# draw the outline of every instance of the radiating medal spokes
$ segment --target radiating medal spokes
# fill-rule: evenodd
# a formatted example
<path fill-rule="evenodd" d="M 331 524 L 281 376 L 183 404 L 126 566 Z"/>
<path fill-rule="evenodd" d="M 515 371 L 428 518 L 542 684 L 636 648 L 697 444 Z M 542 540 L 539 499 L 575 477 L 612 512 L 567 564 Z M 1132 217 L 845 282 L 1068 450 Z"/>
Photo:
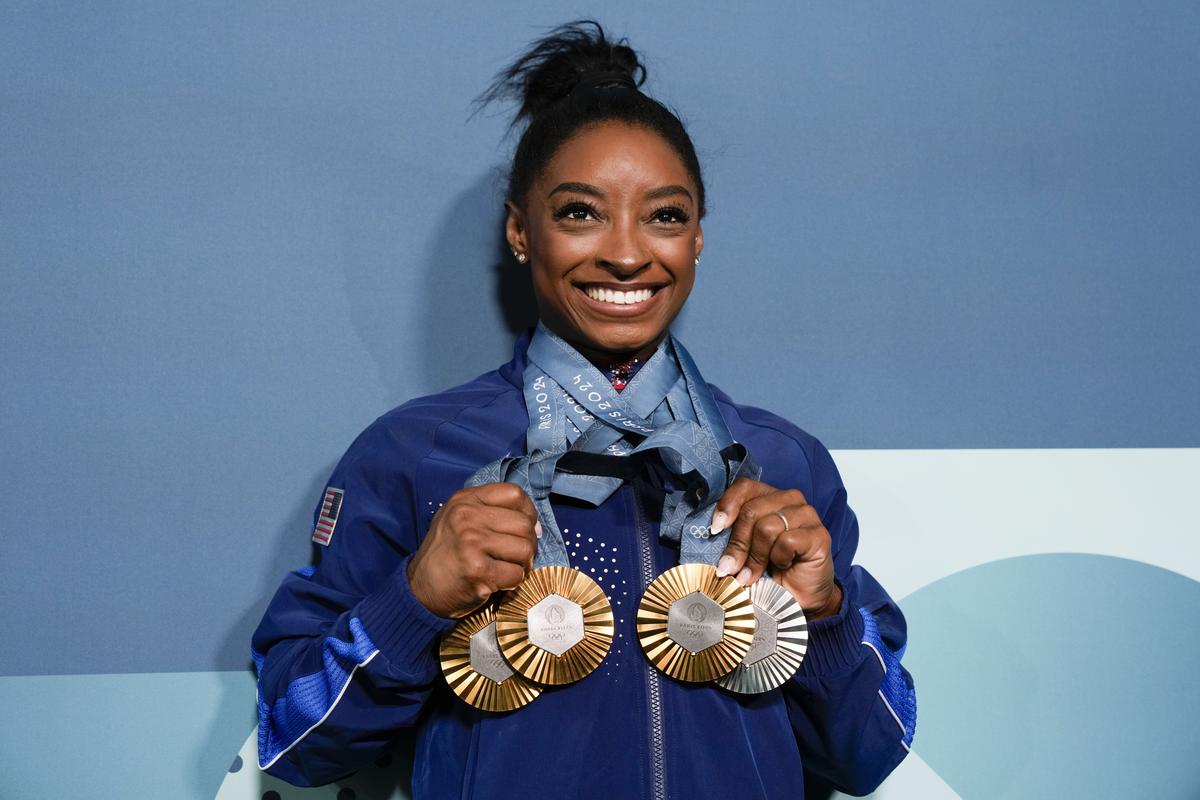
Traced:
<path fill-rule="evenodd" d="M 580 680 L 602 663 L 610 648 L 614 634 L 613 612 L 609 600 L 596 582 L 576 569 L 563 566 L 546 566 L 534 570 L 521 585 L 507 595 L 498 608 L 496 632 L 500 648 L 510 666 L 529 680 L 546 685 L 562 685 Z"/>
<path fill-rule="evenodd" d="M 489 602 L 484 607 L 461 619 L 457 625 L 442 637 L 439 650 L 440 663 L 447 683 L 455 694 L 470 705 L 486 711 L 502 712 L 514 710 L 534 700 L 541 693 L 541 689 L 513 670 L 504 659 L 497 642 L 494 604 Z"/>
<path fill-rule="evenodd" d="M 801 606 L 787 589 L 765 574 L 748 589 L 756 618 L 756 629 L 751 648 L 736 668 L 718 680 L 719 686 L 745 695 L 765 692 L 780 686 L 796 674 L 806 653 L 808 639 L 807 622 Z"/>
<path fill-rule="evenodd" d="M 732 577 L 717 578 L 715 567 L 705 564 L 681 564 L 659 575 L 648 587 L 638 607 L 636 619 L 637 634 L 644 652 L 653 665 L 674 679 L 690 682 L 712 681 L 732 671 L 746 655 L 753 643 L 756 621 L 749 593 Z"/>
<path fill-rule="evenodd" d="M 457 642 L 458 652 L 443 653 L 443 666 L 454 692 L 478 707 L 498 710 L 533 700 L 540 688 L 578 681 L 604 661 L 614 634 L 612 608 L 597 583 L 572 567 L 548 497 L 553 492 L 599 506 L 648 460 L 671 476 L 673 487 L 664 500 L 660 535 L 679 544 L 682 565 L 662 574 L 648 589 L 638 610 L 636 631 L 653 664 L 676 679 L 695 682 L 711 681 L 733 670 L 751 648 L 756 620 L 748 592 L 731 578 L 716 579 L 714 566 L 730 533 L 711 529 L 712 508 L 722 492 L 738 476 L 758 477 L 758 470 L 741 445 L 733 442 L 711 392 L 685 350 L 673 338 L 665 342 L 621 394 L 571 346 L 540 325 L 530 345 L 523 379 L 529 421 L 525 456 L 503 458 L 478 470 L 467 485 L 506 481 L 522 486 L 534 503 L 543 529 L 531 575 L 504 598 L 494 616 L 465 620 L 445 639 Z M 463 642 L 481 652 L 494 642 L 495 658 L 470 661 L 470 647 L 464 672 Z M 509 699 L 513 687 L 533 690 Z"/>

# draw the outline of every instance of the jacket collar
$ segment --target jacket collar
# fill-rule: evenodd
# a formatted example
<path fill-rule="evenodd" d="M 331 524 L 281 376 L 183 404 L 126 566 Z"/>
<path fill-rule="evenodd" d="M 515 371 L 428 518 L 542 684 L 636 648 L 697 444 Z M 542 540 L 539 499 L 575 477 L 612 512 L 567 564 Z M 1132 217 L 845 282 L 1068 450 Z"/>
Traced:
<path fill-rule="evenodd" d="M 514 351 L 512 359 L 500 367 L 499 372 L 502 377 L 520 390 L 524 389 L 523 374 L 528 362 L 527 351 L 535 328 L 530 327 L 522 331 L 518 336 L 514 344 Z"/>

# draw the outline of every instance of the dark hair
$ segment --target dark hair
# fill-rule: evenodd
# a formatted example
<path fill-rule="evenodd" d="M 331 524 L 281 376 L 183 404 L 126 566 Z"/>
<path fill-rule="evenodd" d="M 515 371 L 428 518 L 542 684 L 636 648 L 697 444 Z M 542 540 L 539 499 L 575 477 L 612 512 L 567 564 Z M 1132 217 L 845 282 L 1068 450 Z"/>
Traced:
<path fill-rule="evenodd" d="M 700 165 L 693 144 L 679 117 L 664 105 L 637 90 L 645 81 L 646 70 L 625 38 L 610 41 L 598 21 L 578 20 L 557 27 L 531 45 L 530 49 L 499 74 L 478 101 L 482 105 L 501 99 L 515 99 L 521 103 L 512 124 L 527 123 L 516 148 L 509 177 L 508 198 L 520 203 L 534 180 L 564 142 L 584 127 L 611 120 L 616 120 L 655 131 L 675 149 L 698 188 L 698 217 L 705 213 L 705 194 Z M 591 86 L 580 84 L 586 78 Z"/>

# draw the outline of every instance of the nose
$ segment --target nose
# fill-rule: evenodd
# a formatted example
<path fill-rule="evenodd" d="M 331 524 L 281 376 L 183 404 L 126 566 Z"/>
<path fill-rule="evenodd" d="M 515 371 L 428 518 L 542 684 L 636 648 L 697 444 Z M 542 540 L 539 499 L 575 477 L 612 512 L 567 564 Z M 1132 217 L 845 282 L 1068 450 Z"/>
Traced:
<path fill-rule="evenodd" d="M 621 280 L 632 278 L 649 267 L 651 262 L 650 254 L 642 237 L 636 218 L 631 217 L 614 223 L 602 240 L 597 256 L 597 264 Z"/>

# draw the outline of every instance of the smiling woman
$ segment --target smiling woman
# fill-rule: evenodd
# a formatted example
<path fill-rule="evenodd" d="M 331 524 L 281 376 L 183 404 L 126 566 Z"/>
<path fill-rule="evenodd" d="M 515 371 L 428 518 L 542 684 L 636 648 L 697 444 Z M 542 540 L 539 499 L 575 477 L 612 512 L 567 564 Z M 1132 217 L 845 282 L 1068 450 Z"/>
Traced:
<path fill-rule="evenodd" d="M 530 269 L 541 323 L 518 340 L 511 362 L 460 387 L 412 401 L 384 415 L 359 437 L 336 468 L 313 516 L 318 563 L 286 577 L 255 635 L 261 769 L 304 786 L 333 781 L 378 758 L 407 729 L 417 729 L 413 792 L 416 797 L 799 797 L 808 771 L 853 794 L 873 790 L 907 753 L 916 726 L 913 682 L 899 661 L 907 639 L 903 616 L 880 585 L 853 561 L 859 531 L 836 468 L 821 443 L 777 415 L 738 404 L 705 382 L 694 360 L 669 329 L 692 291 L 703 245 L 704 185 L 693 145 L 678 116 L 638 89 L 646 75 L 634 50 L 585 21 L 556 29 L 501 75 L 484 99 L 518 98 L 524 130 L 516 150 L 508 193 L 506 236 L 515 258 Z"/>
<path fill-rule="evenodd" d="M 698 190 L 674 149 L 656 132 L 617 121 L 595 124 L 576 134 L 549 162 L 522 199 L 508 201 L 507 235 L 513 251 L 529 258 L 541 322 L 595 364 L 650 357 L 690 294 L 703 241 L 695 200 Z"/>

